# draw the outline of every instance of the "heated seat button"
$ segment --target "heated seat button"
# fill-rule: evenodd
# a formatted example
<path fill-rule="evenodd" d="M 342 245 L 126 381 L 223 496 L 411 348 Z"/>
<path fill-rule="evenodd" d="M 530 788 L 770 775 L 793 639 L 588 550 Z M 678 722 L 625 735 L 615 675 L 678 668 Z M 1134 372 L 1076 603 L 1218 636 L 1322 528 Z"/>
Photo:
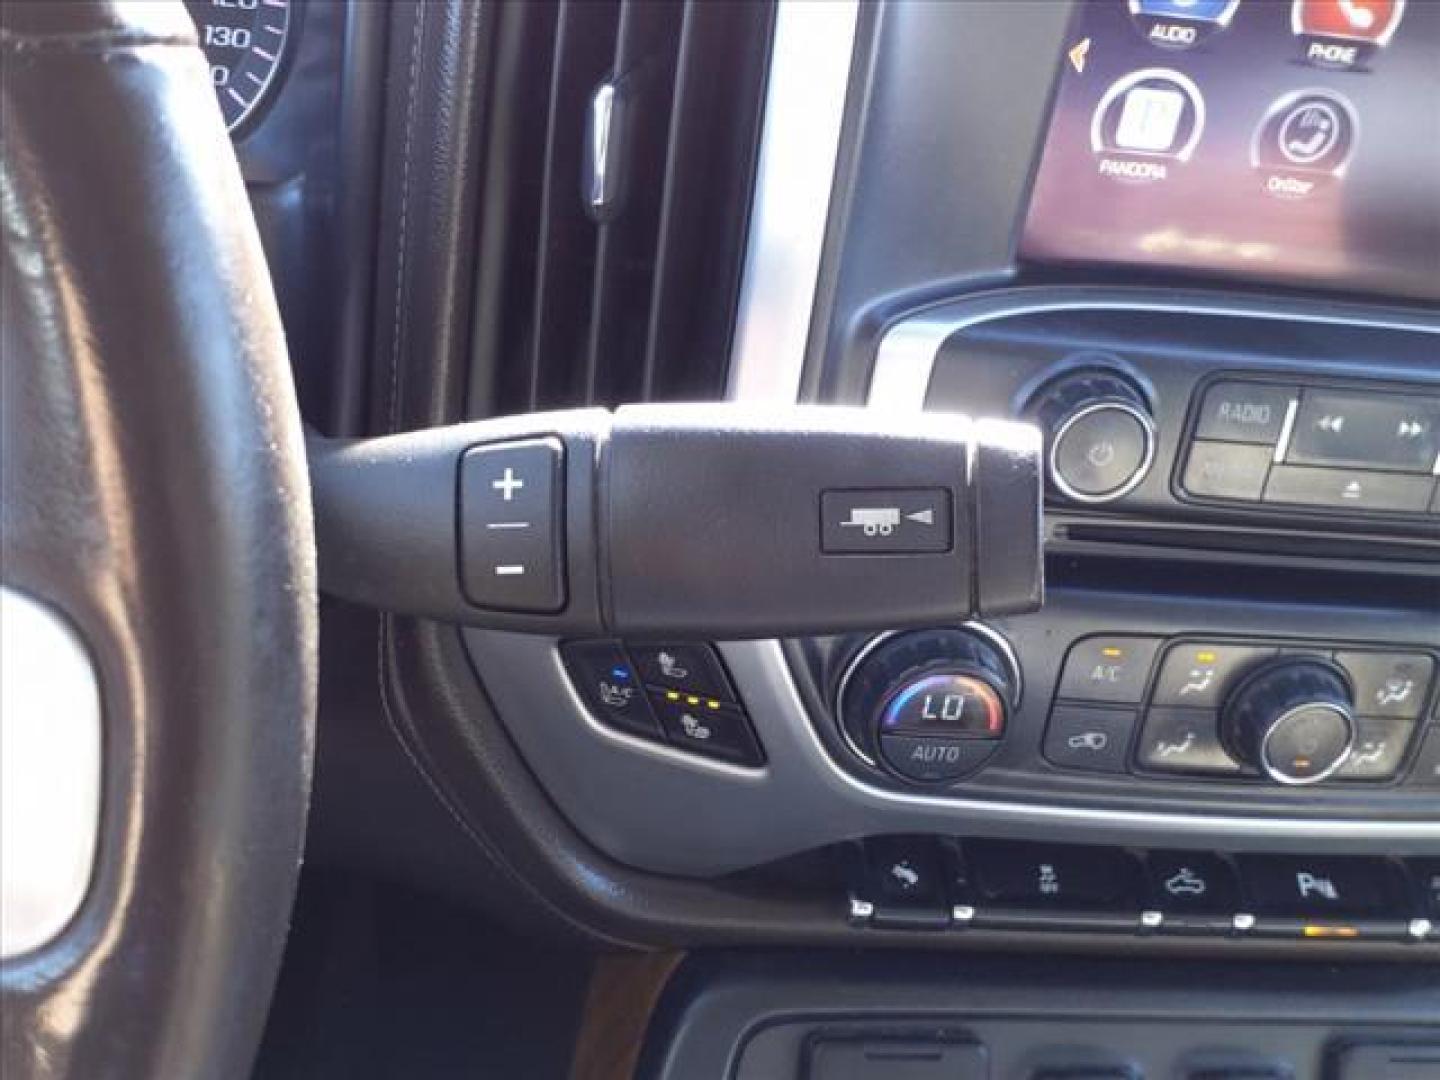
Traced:
<path fill-rule="evenodd" d="M 1053 708 L 1044 744 L 1044 756 L 1051 763 L 1062 768 L 1105 773 L 1121 773 L 1125 771 L 1130 742 L 1135 728 L 1136 715 L 1133 709 L 1106 709 L 1058 704 Z"/>
<path fill-rule="evenodd" d="M 762 764 L 763 758 L 746 716 L 742 710 L 718 701 L 672 691 L 656 692 L 651 691 L 650 700 L 669 742 L 678 749 L 737 764 L 751 766 Z"/>
<path fill-rule="evenodd" d="M 1239 894 L 1235 871 L 1228 862 L 1216 855 L 1202 852 L 1160 851 L 1147 853 L 1146 864 L 1150 903 L 1164 913 L 1229 915 L 1238 910 Z"/>
<path fill-rule="evenodd" d="M 506 611 L 547 613 L 561 610 L 565 605 L 563 514 L 562 443 L 551 437 L 477 446 L 465 452 L 460 465 L 461 551 L 462 583 L 468 600 L 480 607 Z"/>
<path fill-rule="evenodd" d="M 1360 916 L 1380 917 L 1404 913 L 1404 905 L 1400 903 L 1394 866 L 1382 860 L 1359 858 L 1334 858 L 1247 854 L 1238 858 L 1243 890 L 1256 914 L 1293 917 Z"/>
<path fill-rule="evenodd" d="M 1195 434 L 1197 438 L 1261 445 L 1273 448 L 1278 440 L 1290 403 L 1298 398 L 1298 391 L 1292 387 L 1240 382 L 1220 382 L 1207 389 L 1198 417 Z"/>
<path fill-rule="evenodd" d="M 1338 393 L 1307 390 L 1296 418 L 1287 462 L 1298 464 L 1344 466 L 1366 469 L 1392 469 L 1429 475 L 1440 452 L 1440 399 L 1408 395 Z"/>
<path fill-rule="evenodd" d="M 1350 677 L 1353 686 L 1356 711 L 1359 715 L 1408 719 L 1417 719 L 1420 715 L 1431 684 L 1435 664 L 1432 658 L 1423 654 L 1342 651 L 1336 654 L 1336 660 Z"/>
<path fill-rule="evenodd" d="M 715 650 L 707 644 L 643 644 L 628 643 L 629 652 L 634 658 L 644 682 L 649 686 L 718 698 L 732 703 L 737 699 Z"/>
<path fill-rule="evenodd" d="M 1067 654 L 1057 697 L 1092 702 L 1137 704 L 1141 701 L 1151 666 L 1160 642 L 1158 638 L 1130 636 L 1096 636 L 1076 642 Z"/>
<path fill-rule="evenodd" d="M 1153 772 L 1198 775 L 1232 776 L 1241 773 L 1241 766 L 1223 749 L 1218 732 L 1218 716 L 1214 711 L 1201 709 L 1151 708 L 1147 713 L 1137 752 L 1137 760 L 1141 768 Z"/>
<path fill-rule="evenodd" d="M 600 720 L 621 730 L 653 739 L 660 739 L 660 729 L 634 667 L 618 643 L 610 641 L 569 642 L 561 647 L 561 653 L 573 683 L 585 702 Z"/>
<path fill-rule="evenodd" d="M 985 841 L 965 844 L 966 854 L 979 901 L 990 905 L 1050 908 L 1136 908 L 1136 863 L 1122 850 L 1108 848 Z"/>

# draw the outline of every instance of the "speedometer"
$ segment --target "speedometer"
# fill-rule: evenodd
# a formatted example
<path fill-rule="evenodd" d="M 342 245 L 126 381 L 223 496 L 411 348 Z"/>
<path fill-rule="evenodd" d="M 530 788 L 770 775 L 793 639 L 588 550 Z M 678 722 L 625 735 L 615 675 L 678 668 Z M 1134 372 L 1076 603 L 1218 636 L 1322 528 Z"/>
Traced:
<path fill-rule="evenodd" d="M 232 134 L 257 115 L 278 84 L 287 48 L 293 33 L 295 0 L 186 0 L 186 5 L 196 25 L 198 36 L 210 66 L 210 74 L 227 128 Z"/>

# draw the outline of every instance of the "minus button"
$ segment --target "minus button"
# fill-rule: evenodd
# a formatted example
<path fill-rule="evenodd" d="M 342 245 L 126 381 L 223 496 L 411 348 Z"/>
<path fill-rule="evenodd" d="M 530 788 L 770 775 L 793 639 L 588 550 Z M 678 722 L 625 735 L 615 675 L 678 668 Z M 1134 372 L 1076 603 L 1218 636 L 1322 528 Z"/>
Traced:
<path fill-rule="evenodd" d="M 496 565 L 494 571 L 497 576 L 522 576 L 526 573 L 524 565 L 512 564 Z"/>

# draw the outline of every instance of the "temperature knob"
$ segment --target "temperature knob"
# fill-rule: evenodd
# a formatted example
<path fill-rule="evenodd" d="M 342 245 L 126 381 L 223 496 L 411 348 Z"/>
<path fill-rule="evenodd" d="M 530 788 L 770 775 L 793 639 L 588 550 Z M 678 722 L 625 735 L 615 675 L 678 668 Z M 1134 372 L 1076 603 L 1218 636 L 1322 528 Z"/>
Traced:
<path fill-rule="evenodd" d="M 1287 785 L 1304 785 L 1327 779 L 1345 763 L 1354 745 L 1356 730 L 1349 687 L 1341 671 L 1323 660 L 1282 660 L 1257 670 L 1236 687 L 1227 700 L 1222 720 L 1222 731 L 1227 750 L 1240 761 L 1260 769 L 1270 778 Z"/>
<path fill-rule="evenodd" d="M 839 712 L 847 739 L 860 756 L 910 781 L 925 783 L 951 782 L 979 768 L 999 746 L 1019 695 L 1019 673 L 1005 641 L 988 628 L 974 626 L 904 633 L 877 639 L 852 662 L 840 688 Z"/>
<path fill-rule="evenodd" d="M 1153 463 L 1156 446 L 1156 430 L 1144 397 L 1129 381 L 1112 373 L 1091 371 L 1074 373 L 1051 383 L 1038 397 L 1030 410 L 1046 433 L 1047 476 L 1053 491 L 1069 501 L 1088 504 L 1108 503 L 1129 493 L 1143 481 Z"/>

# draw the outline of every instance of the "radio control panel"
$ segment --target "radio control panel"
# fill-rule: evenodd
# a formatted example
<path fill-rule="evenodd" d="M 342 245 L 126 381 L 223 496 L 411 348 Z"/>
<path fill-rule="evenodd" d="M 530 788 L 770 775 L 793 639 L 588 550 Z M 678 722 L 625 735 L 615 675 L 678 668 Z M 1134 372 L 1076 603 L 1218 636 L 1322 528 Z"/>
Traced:
<path fill-rule="evenodd" d="M 1348 389 L 1339 385 L 1224 378 L 1199 388 L 1177 483 L 1184 496 L 1194 500 L 1338 509 L 1347 513 L 1428 515 L 1440 511 L 1440 395 Z"/>
<path fill-rule="evenodd" d="M 927 409 L 969 409 L 1026 418 L 1042 428 L 1051 537 L 1069 537 L 1070 523 L 1123 522 L 1148 529 L 1146 542 L 1186 546 L 1189 526 L 1208 532 L 1202 544 L 1211 550 L 1216 529 L 1246 531 L 1245 551 L 1279 553 L 1327 545 L 1342 558 L 1384 558 L 1375 540 L 1400 540 L 1401 554 L 1434 562 L 1440 529 L 1440 369 L 1434 364 L 1440 327 L 1429 317 L 1339 324 L 1330 312 L 1297 308 L 1293 317 L 1277 317 L 1275 306 L 1253 311 L 1204 310 L 1203 300 L 1180 305 L 1152 296 L 1130 308 L 1099 302 L 1090 310 L 1069 299 L 994 315 L 968 313 L 955 305 L 951 332 L 937 334 L 922 402 Z M 906 343 L 924 337 L 915 331 L 880 349 L 871 400 L 889 404 L 910 384 L 917 362 Z M 1254 530 L 1307 534 L 1287 546 L 1255 543 Z M 1346 534 L 1365 536 L 1365 543 L 1346 543 Z"/>

